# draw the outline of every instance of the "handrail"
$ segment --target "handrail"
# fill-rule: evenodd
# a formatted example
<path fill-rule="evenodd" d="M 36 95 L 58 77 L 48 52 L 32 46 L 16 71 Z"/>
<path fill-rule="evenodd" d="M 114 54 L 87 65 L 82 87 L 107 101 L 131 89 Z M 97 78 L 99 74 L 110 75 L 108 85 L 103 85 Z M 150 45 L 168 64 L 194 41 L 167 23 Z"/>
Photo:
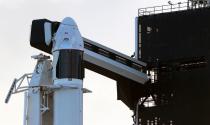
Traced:
<path fill-rule="evenodd" d="M 192 9 L 200 8 L 209 7 L 210 5 L 210 4 L 206 2 L 207 3 L 197 3 L 197 1 L 190 1 L 186 2 L 181 2 L 174 4 L 170 3 L 167 5 L 158 6 L 143 8 L 138 9 L 138 16 L 151 15 L 163 13 L 172 12 L 185 10 Z"/>

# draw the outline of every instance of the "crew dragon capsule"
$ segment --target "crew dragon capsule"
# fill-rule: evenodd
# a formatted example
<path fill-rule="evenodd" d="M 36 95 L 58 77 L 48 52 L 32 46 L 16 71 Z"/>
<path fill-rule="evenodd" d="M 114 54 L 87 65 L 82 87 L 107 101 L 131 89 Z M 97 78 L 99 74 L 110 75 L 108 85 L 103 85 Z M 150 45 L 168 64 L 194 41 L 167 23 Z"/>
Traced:
<path fill-rule="evenodd" d="M 72 18 L 67 17 L 61 22 L 56 33 L 55 34 L 54 38 L 52 38 L 53 46 L 52 50 L 53 58 L 53 68 L 55 70 L 53 76 L 53 80 L 69 78 L 74 79 L 82 79 L 83 74 L 82 71 L 82 67 L 83 69 L 82 63 L 84 48 L 84 43 L 81 35 L 75 22 Z M 49 42 L 47 40 L 46 42 L 49 46 Z"/>

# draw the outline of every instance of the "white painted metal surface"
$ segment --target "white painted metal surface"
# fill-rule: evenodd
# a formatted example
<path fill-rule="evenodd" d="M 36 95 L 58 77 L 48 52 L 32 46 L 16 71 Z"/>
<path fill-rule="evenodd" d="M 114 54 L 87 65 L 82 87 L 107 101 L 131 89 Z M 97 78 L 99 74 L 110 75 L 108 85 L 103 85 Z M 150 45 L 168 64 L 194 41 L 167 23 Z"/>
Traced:
<path fill-rule="evenodd" d="M 26 105 L 28 105 L 26 120 L 26 125 L 41 125 L 41 112 L 40 110 L 41 106 L 40 108 L 41 100 L 41 96 L 39 88 L 30 88 L 28 92 L 28 95 L 26 100 L 28 100 L 28 104 Z"/>
<path fill-rule="evenodd" d="M 83 113 L 82 109 L 83 105 L 83 90 L 82 92 L 83 84 L 83 80 L 81 79 L 67 78 L 57 78 L 56 75 L 56 68 L 59 56 L 60 56 L 60 51 L 64 49 L 67 50 L 76 50 L 83 51 L 84 49 L 84 45 L 82 37 L 79 31 L 75 22 L 72 18 L 71 18 L 66 17 L 61 23 L 55 36 L 53 46 L 53 76 L 53 85 L 57 88 L 54 92 L 54 106 L 53 110 L 54 112 L 53 125 L 82 125 L 83 123 Z"/>
<path fill-rule="evenodd" d="M 54 39 L 54 43 L 53 52 L 58 50 L 67 49 L 71 49 L 82 50 L 83 52 L 84 45 L 82 37 L 75 22 L 72 18 L 66 17 L 61 23 L 57 31 Z"/>
<path fill-rule="evenodd" d="M 44 25 L 44 30 L 45 38 L 45 42 L 48 46 L 52 40 L 52 24 L 48 22 L 47 21 Z"/>
<path fill-rule="evenodd" d="M 27 125 L 27 119 L 28 113 L 27 115 L 28 111 L 27 112 L 28 108 L 28 92 L 26 92 L 28 91 L 24 92 L 24 107 L 23 120 L 23 125 Z"/>
<path fill-rule="evenodd" d="M 26 125 L 42 125 L 42 109 L 41 111 L 42 100 L 43 94 L 42 96 L 42 91 L 40 90 L 41 86 L 50 86 L 52 83 L 52 76 L 51 78 L 52 72 L 51 60 L 46 60 L 38 59 L 37 64 L 32 75 L 32 76 L 31 80 L 29 84 L 29 88 L 28 92 L 26 92 L 25 100 L 25 105 L 26 105 L 24 110 L 25 110 L 24 114 L 26 115 L 25 120 Z"/>
<path fill-rule="evenodd" d="M 60 84 L 60 89 L 56 90 L 54 93 L 54 125 L 82 125 L 83 123 L 83 91 L 82 93 L 83 82 L 82 80 L 74 79 L 70 80 L 72 81 L 66 80 L 55 80 L 54 83 L 55 86 L 59 86 Z"/>
<path fill-rule="evenodd" d="M 137 59 L 138 61 L 139 55 L 139 50 L 138 52 L 139 48 L 139 35 L 138 28 L 139 26 L 138 21 L 138 17 L 136 17 L 135 20 L 135 59 Z"/>
<path fill-rule="evenodd" d="M 89 50 L 85 49 L 84 52 L 84 60 L 91 63 L 101 67 L 105 69 L 107 69 L 126 78 L 130 79 L 138 83 L 139 83 L 143 84 L 149 80 L 149 79 L 146 74 L 143 73 L 130 67 L 129 67 L 118 62 L 110 59 L 106 57 L 93 52 Z"/>

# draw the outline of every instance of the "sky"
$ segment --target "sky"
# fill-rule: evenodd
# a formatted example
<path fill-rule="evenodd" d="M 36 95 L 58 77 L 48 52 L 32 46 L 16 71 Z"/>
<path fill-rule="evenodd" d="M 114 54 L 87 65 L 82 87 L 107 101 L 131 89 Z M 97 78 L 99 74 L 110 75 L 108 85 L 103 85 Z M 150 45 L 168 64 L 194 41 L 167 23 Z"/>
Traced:
<path fill-rule="evenodd" d="M 14 78 L 18 78 L 25 73 L 29 73 L 33 71 L 36 61 L 31 59 L 31 55 L 35 55 L 42 52 L 31 47 L 29 43 L 31 23 L 33 19 L 41 19 L 45 18 L 54 21 L 59 21 L 68 16 L 73 18 L 76 22 L 82 35 L 83 36 L 99 43 L 123 53 L 129 56 L 133 54 L 135 46 L 134 38 L 135 34 L 135 30 L 134 20 L 137 15 L 138 8 L 141 8 L 159 5 L 167 4 L 168 0 L 0 0 L 0 77 L 0 125 L 23 125 L 23 93 L 12 95 L 9 104 L 5 104 L 4 100 L 11 84 Z M 132 111 L 121 102 L 117 100 L 116 85 L 115 81 L 106 77 L 93 72 L 89 70 L 85 70 L 84 87 L 94 91 L 91 93 L 84 95 L 84 125 L 108 125 L 106 124 L 115 125 L 132 125 Z M 171 0 L 175 3 L 184 0 Z"/>

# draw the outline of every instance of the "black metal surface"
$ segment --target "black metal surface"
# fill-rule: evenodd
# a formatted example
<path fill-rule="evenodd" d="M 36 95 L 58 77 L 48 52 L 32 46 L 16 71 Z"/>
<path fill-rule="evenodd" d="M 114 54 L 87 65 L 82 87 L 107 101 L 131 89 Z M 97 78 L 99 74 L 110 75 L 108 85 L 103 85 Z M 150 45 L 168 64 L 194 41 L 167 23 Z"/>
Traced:
<path fill-rule="evenodd" d="M 140 125 L 150 125 L 154 124 L 163 125 L 209 125 L 210 123 L 210 84 L 210 68 L 209 64 L 210 56 L 210 8 L 202 8 L 198 9 L 195 9 L 170 13 L 165 13 L 154 15 L 139 17 L 140 26 L 139 33 L 140 44 L 139 49 L 141 49 L 141 57 L 139 59 L 149 63 L 148 70 L 155 71 L 157 72 L 157 78 L 155 82 L 150 84 L 147 88 L 151 92 L 149 92 L 156 104 L 152 107 L 146 107 L 144 106 L 139 108 L 139 113 Z"/>
<path fill-rule="evenodd" d="M 30 45 L 43 51 L 49 53 L 51 53 L 52 43 L 48 46 L 46 45 L 45 40 L 44 25 L 47 22 L 51 23 L 52 22 L 46 19 L 41 19 L 39 20 L 34 20 L 32 21 L 31 32 L 30 41 Z"/>
<path fill-rule="evenodd" d="M 189 10 L 170 13 L 165 13 L 156 15 L 144 16 L 139 17 L 139 22 L 141 26 L 140 33 L 141 31 L 140 38 L 142 42 L 141 52 L 142 60 L 147 62 L 153 60 L 160 59 L 158 60 L 164 61 L 174 59 L 185 58 L 198 57 L 210 54 L 209 50 L 210 48 L 210 24 L 209 26 L 210 18 L 210 8 L 202 8 L 200 9 Z"/>
<path fill-rule="evenodd" d="M 77 50 L 60 50 L 59 56 L 56 67 L 56 77 L 59 78 L 67 78 L 71 79 L 72 78 L 78 79 L 82 79 L 84 78 L 84 74 L 83 57 L 83 51 Z"/>

